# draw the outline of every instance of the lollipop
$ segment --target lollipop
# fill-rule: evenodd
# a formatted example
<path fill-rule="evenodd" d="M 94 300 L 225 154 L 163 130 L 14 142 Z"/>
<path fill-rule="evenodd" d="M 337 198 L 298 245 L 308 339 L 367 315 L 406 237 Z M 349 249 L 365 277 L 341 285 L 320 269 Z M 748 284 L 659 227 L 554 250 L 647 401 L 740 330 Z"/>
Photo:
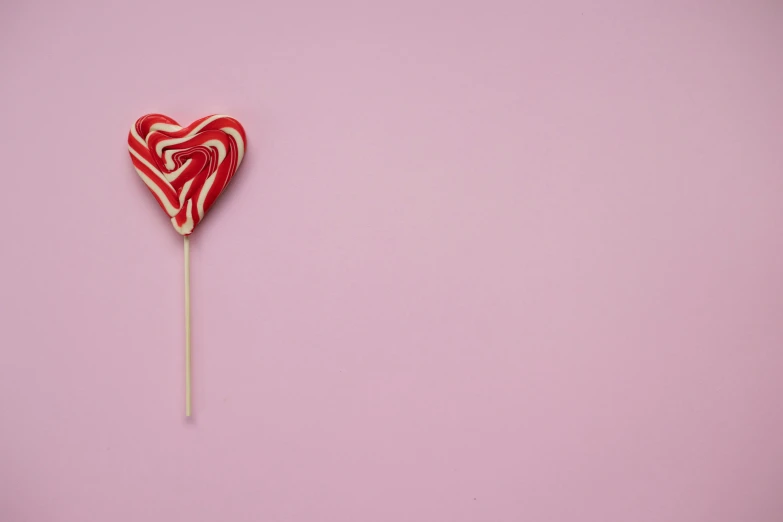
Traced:
<path fill-rule="evenodd" d="M 212 205 L 229 183 L 242 161 L 246 146 L 246 136 L 243 127 L 237 120 L 225 115 L 213 115 L 202 118 L 185 127 L 180 126 L 175 120 L 160 114 L 148 114 L 138 119 L 131 128 L 128 138 L 130 156 L 137 172 L 169 218 L 175 230 L 184 237 L 185 285 L 185 346 L 186 417 L 191 416 L 191 378 L 189 260 L 189 236 L 203 219 Z"/>

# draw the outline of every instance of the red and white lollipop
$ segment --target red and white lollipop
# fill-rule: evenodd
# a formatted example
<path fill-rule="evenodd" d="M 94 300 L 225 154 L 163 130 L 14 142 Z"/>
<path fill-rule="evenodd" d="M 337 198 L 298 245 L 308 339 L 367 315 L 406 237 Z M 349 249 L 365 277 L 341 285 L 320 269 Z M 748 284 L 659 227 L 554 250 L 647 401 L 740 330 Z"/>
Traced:
<path fill-rule="evenodd" d="M 189 268 L 189 236 L 203 219 L 212 205 L 228 184 L 243 160 L 247 141 L 244 129 L 238 121 L 226 115 L 213 115 L 202 118 L 185 127 L 181 126 L 173 119 L 161 114 L 148 114 L 138 119 L 130 129 L 128 140 L 130 156 L 137 172 L 169 218 L 176 231 L 184 237 L 185 261 L 186 382 L 186 417 L 191 415 Z"/>

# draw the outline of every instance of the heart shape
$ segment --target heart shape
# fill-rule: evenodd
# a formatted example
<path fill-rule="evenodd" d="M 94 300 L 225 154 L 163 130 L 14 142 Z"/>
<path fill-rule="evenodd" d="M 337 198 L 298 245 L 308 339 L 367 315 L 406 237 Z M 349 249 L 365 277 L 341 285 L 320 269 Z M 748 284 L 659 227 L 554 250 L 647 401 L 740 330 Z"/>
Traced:
<path fill-rule="evenodd" d="M 136 171 L 169 217 L 176 231 L 184 236 L 190 235 L 217 198 L 226 187 L 241 163 L 246 146 L 246 135 L 243 127 L 237 120 L 225 115 L 213 115 L 202 118 L 185 127 L 181 126 L 173 119 L 161 114 L 149 114 L 139 118 L 131 128 L 128 139 L 130 156 Z"/>

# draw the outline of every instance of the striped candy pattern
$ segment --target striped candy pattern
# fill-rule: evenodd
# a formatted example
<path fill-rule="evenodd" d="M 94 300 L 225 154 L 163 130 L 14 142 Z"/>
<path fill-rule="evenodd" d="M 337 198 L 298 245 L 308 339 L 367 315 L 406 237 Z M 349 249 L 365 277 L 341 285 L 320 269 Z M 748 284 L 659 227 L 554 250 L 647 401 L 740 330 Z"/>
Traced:
<path fill-rule="evenodd" d="M 246 134 L 240 123 L 231 117 L 223 115 L 214 115 L 202 118 L 185 127 L 180 126 L 175 120 L 160 114 L 150 114 L 139 118 L 131 128 L 128 139 L 130 156 L 137 172 L 169 217 L 176 231 L 184 236 L 190 235 L 214 202 L 228 184 L 242 161 L 246 146 Z"/>

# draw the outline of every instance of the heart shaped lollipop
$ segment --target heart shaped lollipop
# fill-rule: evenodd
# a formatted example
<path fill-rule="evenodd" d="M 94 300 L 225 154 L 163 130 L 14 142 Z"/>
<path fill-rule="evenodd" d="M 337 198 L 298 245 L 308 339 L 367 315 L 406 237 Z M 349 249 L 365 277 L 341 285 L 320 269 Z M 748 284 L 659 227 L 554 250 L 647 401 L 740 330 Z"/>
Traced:
<path fill-rule="evenodd" d="M 191 416 L 191 369 L 189 236 L 203 219 L 212 205 L 228 184 L 242 161 L 246 146 L 246 137 L 244 129 L 238 121 L 225 115 L 213 115 L 202 118 L 185 127 L 180 126 L 175 120 L 160 114 L 148 114 L 138 119 L 131 128 L 128 138 L 130 156 L 138 174 L 171 220 L 176 231 L 184 237 L 185 309 L 185 391 L 186 417 Z"/>
<path fill-rule="evenodd" d="M 191 234 L 217 198 L 227 186 L 242 161 L 246 145 L 246 135 L 242 125 L 236 120 L 226 115 L 213 115 L 202 118 L 185 127 L 181 126 L 173 119 L 161 114 L 149 114 L 139 118 L 131 128 L 128 138 L 130 155 L 136 171 L 169 217 L 176 231 L 184 236 Z"/>

